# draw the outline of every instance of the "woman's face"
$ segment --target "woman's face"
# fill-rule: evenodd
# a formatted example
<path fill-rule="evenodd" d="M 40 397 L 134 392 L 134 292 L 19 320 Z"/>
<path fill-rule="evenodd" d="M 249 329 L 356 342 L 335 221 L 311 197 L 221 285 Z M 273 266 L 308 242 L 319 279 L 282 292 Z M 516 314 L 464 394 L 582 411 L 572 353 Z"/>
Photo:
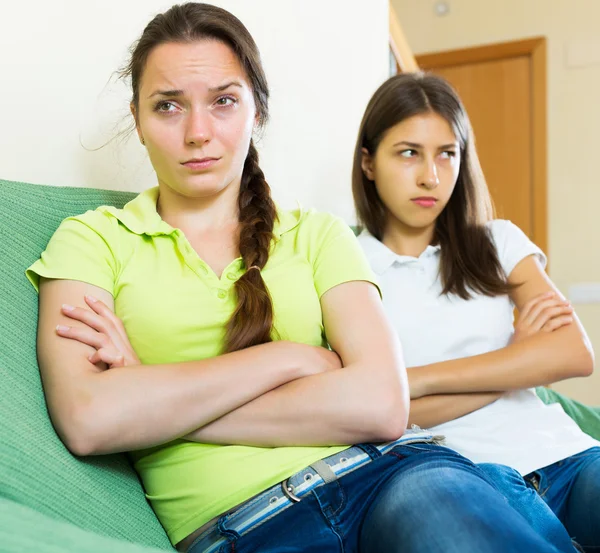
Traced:
<path fill-rule="evenodd" d="M 392 220 L 408 230 L 422 230 L 434 227 L 435 221 L 447 204 L 455 187 L 460 167 L 460 150 L 458 141 L 451 127 L 445 119 L 436 113 L 431 112 L 408 118 L 389 129 L 381 141 L 373 157 L 363 150 L 363 170 L 367 178 L 371 180 L 387 210 L 388 223 Z"/>
<path fill-rule="evenodd" d="M 167 187 L 179 195 L 192 198 L 206 198 L 219 193 L 231 185 L 238 188 L 256 119 L 256 107 L 247 75 L 230 47 L 221 42 L 213 40 L 202 40 L 194 43 L 168 43 L 158 46 L 151 51 L 141 77 L 138 112 L 133 108 L 138 133 L 145 143 L 152 164 L 157 174 L 159 185 Z"/>

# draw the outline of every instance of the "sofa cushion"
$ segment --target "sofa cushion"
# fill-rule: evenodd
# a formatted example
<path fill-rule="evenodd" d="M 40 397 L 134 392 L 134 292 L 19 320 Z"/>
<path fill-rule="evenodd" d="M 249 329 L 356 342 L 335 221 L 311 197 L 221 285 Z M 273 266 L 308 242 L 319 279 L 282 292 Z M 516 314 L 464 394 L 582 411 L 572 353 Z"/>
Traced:
<path fill-rule="evenodd" d="M 81 529 L 68 523 L 56 521 L 30 508 L 0 497 L 0 534 L 1 552 L 6 553 L 21 553 L 25 552 L 50 553 L 159 553 L 163 550 L 118 540 Z"/>
<path fill-rule="evenodd" d="M 38 302 L 37 295 L 25 276 L 24 270 L 38 258 L 63 218 L 106 204 L 121 206 L 133 197 L 132 193 L 35 185 L 0 180 L 0 250 L 2 258 L 0 265 L 0 388 L 2 396 L 0 403 L 0 495 L 52 518 L 70 522 L 84 529 L 110 536 L 166 549 L 172 549 L 163 530 L 146 500 L 138 478 L 125 455 L 116 455 L 79 459 L 70 454 L 56 435 L 49 419 L 41 385 L 35 350 Z"/>

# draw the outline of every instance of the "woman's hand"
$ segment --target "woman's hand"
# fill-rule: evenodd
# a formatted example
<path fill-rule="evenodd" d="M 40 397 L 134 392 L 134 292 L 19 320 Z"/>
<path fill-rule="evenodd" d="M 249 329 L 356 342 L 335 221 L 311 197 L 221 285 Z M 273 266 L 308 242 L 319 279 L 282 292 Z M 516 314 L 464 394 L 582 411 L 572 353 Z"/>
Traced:
<path fill-rule="evenodd" d="M 517 343 L 539 332 L 552 332 L 573 322 L 573 309 L 569 302 L 560 298 L 555 292 L 548 292 L 543 294 L 536 296 L 524 305 L 516 323 L 513 337 L 510 343 Z"/>
<path fill-rule="evenodd" d="M 341 359 L 337 353 L 324 347 L 306 346 L 299 344 L 304 351 L 304 365 L 307 371 L 307 375 L 316 374 L 342 368 L 343 367 Z"/>
<path fill-rule="evenodd" d="M 122 322 L 111 310 L 107 305 L 91 296 L 85 296 L 85 301 L 92 311 L 84 308 L 80 308 L 69 305 L 63 305 L 61 311 L 66 316 L 84 323 L 88 328 L 79 328 L 59 325 L 56 329 L 57 334 L 63 337 L 79 341 L 92 347 L 97 350 L 87 359 L 93 364 L 105 363 L 110 368 L 139 365 L 140 361 L 131 345 Z"/>
<path fill-rule="evenodd" d="M 314 346 L 285 340 L 270 342 L 270 348 L 276 348 L 277 355 L 281 358 L 283 364 L 289 364 L 289 360 L 293 360 L 296 365 L 298 372 L 298 377 L 302 378 L 342 368 L 342 361 L 337 353 L 325 347 L 319 346 Z"/>

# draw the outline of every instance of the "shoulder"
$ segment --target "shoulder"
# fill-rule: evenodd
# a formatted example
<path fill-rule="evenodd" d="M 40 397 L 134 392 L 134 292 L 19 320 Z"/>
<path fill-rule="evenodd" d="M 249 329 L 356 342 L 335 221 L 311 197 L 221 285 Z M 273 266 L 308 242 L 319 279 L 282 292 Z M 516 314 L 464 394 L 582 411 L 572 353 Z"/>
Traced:
<path fill-rule="evenodd" d="M 499 260 L 507 276 L 511 273 L 515 266 L 524 258 L 530 255 L 535 255 L 544 267 L 546 263 L 546 256 L 538 246 L 532 242 L 528 236 L 516 225 L 508 220 L 496 219 L 487 223 L 486 227 L 496 248 Z"/>
<path fill-rule="evenodd" d="M 341 235 L 354 237 L 354 234 L 349 224 L 344 221 L 341 217 L 327 212 L 318 211 L 314 209 L 307 209 L 300 208 L 292 210 L 278 210 L 279 223 L 275 230 L 276 235 L 283 235 L 289 232 L 294 231 L 297 235 L 308 238 L 319 238 L 320 240 Z"/>
<path fill-rule="evenodd" d="M 110 240 L 114 236 L 118 229 L 118 220 L 109 212 L 116 209 L 109 206 L 101 206 L 93 210 L 89 210 L 81 214 L 68 217 L 62 221 L 55 235 L 63 239 L 73 239 L 91 237 L 98 237 L 106 241 Z"/>
<path fill-rule="evenodd" d="M 331 228 L 346 229 L 351 230 L 349 225 L 340 217 L 331 213 L 318 211 L 314 209 L 309 209 L 302 212 L 301 223 L 304 229 L 311 229 L 326 230 Z"/>
<path fill-rule="evenodd" d="M 486 223 L 486 227 L 491 236 L 494 241 L 501 241 L 511 234 L 516 232 L 518 233 L 522 233 L 521 229 L 516 225 L 509 220 L 501 219 L 495 219 Z"/>
<path fill-rule="evenodd" d="M 276 239 L 281 237 L 280 244 L 286 244 L 304 255 L 310 260 L 314 261 L 328 257 L 333 259 L 342 255 L 349 259 L 353 259 L 357 257 L 364 257 L 356 237 L 350 225 L 342 218 L 333 214 L 312 209 L 306 210 L 297 210 L 280 213 L 280 234 L 275 232 Z"/>
<path fill-rule="evenodd" d="M 376 285 L 376 280 L 370 268 L 367 260 L 350 225 L 340 217 L 332 214 L 311 209 L 303 211 L 297 210 L 286 213 L 295 220 L 295 225 L 282 235 L 281 244 L 288 244 L 283 248 L 289 248 L 300 254 L 312 265 L 315 287 L 320 297 L 328 290 L 340 284 L 353 281 L 367 281 Z M 281 217 L 281 222 L 285 221 L 286 217 Z"/>
<path fill-rule="evenodd" d="M 524 243 L 531 243 L 530 239 L 527 236 L 520 228 L 509 220 L 501 219 L 495 219 L 486 223 L 487 230 L 497 249 L 501 249 L 515 245 L 519 246 Z"/>
<path fill-rule="evenodd" d="M 27 269 L 26 275 L 37 290 L 40 278 L 76 280 L 95 285 L 112 293 L 114 285 L 114 278 L 119 263 L 117 254 L 120 242 L 117 236 L 118 222 L 101 208 L 97 208 L 78 215 L 72 216 L 63 220 L 37 261 Z"/>

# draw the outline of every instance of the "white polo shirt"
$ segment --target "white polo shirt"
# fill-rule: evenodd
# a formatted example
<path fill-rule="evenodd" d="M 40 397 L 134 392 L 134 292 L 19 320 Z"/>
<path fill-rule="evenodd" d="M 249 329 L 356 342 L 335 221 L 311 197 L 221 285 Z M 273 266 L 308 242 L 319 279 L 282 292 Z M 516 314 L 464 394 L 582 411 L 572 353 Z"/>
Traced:
<path fill-rule="evenodd" d="M 441 295 L 442 288 L 439 276 L 440 246 L 429 246 L 418 258 L 396 254 L 364 230 L 358 238 L 380 283 L 384 307 L 401 340 L 407 367 L 419 366 L 482 354 L 507 346 L 513 333 L 513 304 L 507 295 L 492 297 L 476 294 L 468 301 L 453 295 Z M 434 433 L 446 436 L 446 445 L 477 463 L 493 462 L 513 466 L 523 475 L 600 444 L 583 432 L 558 404 L 546 405 L 537 397 L 534 388 L 507 393 L 490 405 L 464 416 L 431 429 Z M 546 259 L 541 250 L 531 242 L 521 230 L 509 221 L 495 219 L 489 226 L 504 271 L 507 277 L 521 260 L 530 255 L 536 255 L 545 266 Z"/>

